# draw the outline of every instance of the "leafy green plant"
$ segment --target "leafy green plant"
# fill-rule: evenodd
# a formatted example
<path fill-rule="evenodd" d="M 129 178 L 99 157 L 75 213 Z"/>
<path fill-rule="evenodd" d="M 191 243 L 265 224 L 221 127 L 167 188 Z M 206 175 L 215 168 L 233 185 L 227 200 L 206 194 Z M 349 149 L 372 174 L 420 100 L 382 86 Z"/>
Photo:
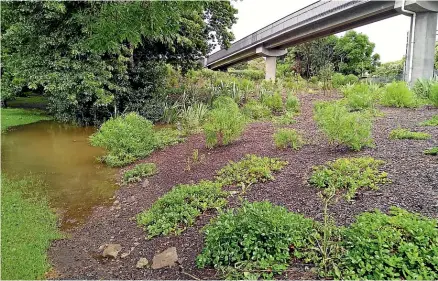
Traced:
<path fill-rule="evenodd" d="M 279 112 L 283 110 L 283 101 L 281 96 L 279 92 L 276 92 L 272 94 L 267 93 L 263 95 L 262 94 L 261 101 L 262 103 L 273 111 L 275 112 Z"/>
<path fill-rule="evenodd" d="M 436 115 L 434 115 L 431 119 L 424 121 L 419 124 L 422 126 L 438 126 L 438 114 Z"/>
<path fill-rule="evenodd" d="M 373 140 L 371 135 L 372 127 L 372 123 L 370 115 L 365 112 L 350 112 L 345 106 L 340 103 L 321 102 L 315 105 L 315 115 L 314 117 L 318 125 L 324 133 L 328 136 L 330 141 L 345 145 L 354 150 L 359 150 L 364 147 L 373 145 Z"/>
<path fill-rule="evenodd" d="M 405 82 L 393 82 L 385 86 L 382 95 L 380 103 L 385 106 L 398 107 L 416 107 L 416 99 L 415 94 L 411 91 L 409 89 Z"/>
<path fill-rule="evenodd" d="M 122 166 L 132 162 L 141 157 L 144 157 L 150 154 L 155 148 L 157 144 L 157 139 L 154 133 L 152 122 L 140 116 L 136 113 L 130 113 L 126 115 L 111 119 L 102 124 L 98 131 L 90 137 L 90 141 L 93 146 L 98 146 L 102 147 L 107 151 L 107 155 L 102 158 L 109 166 Z"/>
<path fill-rule="evenodd" d="M 233 274 L 234 279 L 253 278 L 257 279 L 261 277 L 272 279 L 274 274 L 280 273 L 287 268 L 292 257 L 301 258 L 304 250 L 308 247 L 308 237 L 312 230 L 314 225 L 312 220 L 305 218 L 301 215 L 290 212 L 285 207 L 275 206 L 270 201 L 249 203 L 245 202 L 242 207 L 222 213 L 203 229 L 205 236 L 205 243 L 203 251 L 197 258 L 197 266 L 201 268 L 209 266 L 222 270 L 226 273 Z"/>
<path fill-rule="evenodd" d="M 157 166 L 153 163 L 143 163 L 135 165 L 132 169 L 126 171 L 123 176 L 123 181 L 126 185 L 128 183 L 139 182 L 143 179 L 142 178 L 154 175 L 157 171 Z"/>
<path fill-rule="evenodd" d="M 268 118 L 271 116 L 271 109 L 265 105 L 257 101 L 258 100 L 251 99 L 243 106 L 242 111 L 245 115 L 252 119 L 257 120 Z"/>
<path fill-rule="evenodd" d="M 137 223 L 144 228 L 147 233 L 147 238 L 151 238 L 160 235 L 165 235 L 173 234 L 178 235 L 184 231 L 187 227 L 192 225 L 198 216 L 208 209 L 220 208 L 226 204 L 227 193 L 221 190 L 221 183 L 208 181 L 202 181 L 198 183 L 190 185 L 178 185 L 155 202 L 150 209 L 144 211 L 137 215 Z"/>
<path fill-rule="evenodd" d="M 387 173 L 379 171 L 380 166 L 384 165 L 384 161 L 375 159 L 371 157 L 361 157 L 357 158 L 341 158 L 321 166 L 316 166 L 308 182 L 319 188 L 326 189 L 329 193 L 332 189 L 345 191 L 345 198 L 350 201 L 355 195 L 357 190 L 361 188 L 369 188 L 374 190 L 378 189 L 378 184 L 387 182 Z"/>
<path fill-rule="evenodd" d="M 424 152 L 423 153 L 427 155 L 438 155 L 438 146 L 434 147 L 433 147 L 429 149 L 424 150 Z"/>
<path fill-rule="evenodd" d="M 218 171 L 216 179 L 224 185 L 250 185 L 259 182 L 263 182 L 274 179 L 273 173 L 280 170 L 289 163 L 287 161 L 283 161 L 277 158 L 261 157 L 248 154 L 241 160 L 237 162 L 230 161 L 229 164 Z"/>
<path fill-rule="evenodd" d="M 426 140 L 431 138 L 431 135 L 427 133 L 419 132 L 413 132 L 406 129 L 399 128 L 399 129 L 392 130 L 389 135 L 389 138 L 392 139 L 407 139 L 422 140 Z"/>
<path fill-rule="evenodd" d="M 319 81 L 319 80 L 317 76 L 312 76 L 308 81 L 313 84 L 317 84 Z"/>
<path fill-rule="evenodd" d="M 287 128 L 281 128 L 276 131 L 274 135 L 274 142 L 277 148 L 281 148 L 286 149 L 284 148 L 290 147 L 295 150 L 297 150 L 301 148 L 305 143 L 302 137 L 296 130 Z"/>
<path fill-rule="evenodd" d="M 298 97 L 292 94 L 289 94 L 286 100 L 285 107 L 287 111 L 295 112 L 299 112 L 299 101 Z"/>
<path fill-rule="evenodd" d="M 410 280 L 438 280 L 438 262 L 437 258 L 438 240 L 438 224 L 436 219 L 430 219 L 393 206 L 387 215 L 379 211 L 363 213 L 357 217 L 355 222 L 343 231 L 343 239 L 342 244 L 346 250 L 341 265 L 342 279 L 352 279 L 391 280 L 395 279 Z"/>
<path fill-rule="evenodd" d="M 237 139 L 242 133 L 245 127 L 246 121 L 243 115 L 240 111 L 237 104 L 229 97 L 220 97 L 213 103 L 213 109 L 209 113 L 206 121 L 203 127 L 206 138 L 206 143 L 207 147 L 211 148 L 217 145 L 226 145 Z"/>

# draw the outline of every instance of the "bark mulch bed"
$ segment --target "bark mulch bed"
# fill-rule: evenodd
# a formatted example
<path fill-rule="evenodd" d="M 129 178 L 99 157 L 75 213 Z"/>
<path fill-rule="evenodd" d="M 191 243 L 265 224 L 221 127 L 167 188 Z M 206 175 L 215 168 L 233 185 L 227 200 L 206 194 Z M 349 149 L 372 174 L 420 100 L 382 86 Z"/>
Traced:
<path fill-rule="evenodd" d="M 254 123 L 249 126 L 240 140 L 228 146 L 209 150 L 205 148 L 203 134 L 190 137 L 186 142 L 154 153 L 143 162 L 156 162 L 160 172 L 149 180 L 149 184 L 143 187 L 142 183 L 121 188 L 116 194 L 117 206 L 97 208 L 87 223 L 70 234 L 68 238 L 54 242 L 49 252 L 50 257 L 59 278 L 72 279 L 192 279 L 196 277 L 202 279 L 216 279 L 220 278 L 213 269 L 200 270 L 195 267 L 195 260 L 203 246 L 203 237 L 199 230 L 216 214 L 212 213 L 203 214 L 194 226 L 189 228 L 181 236 L 160 237 L 145 241 L 145 232 L 136 225 L 135 215 L 147 208 L 176 184 L 196 182 L 202 179 L 212 179 L 216 171 L 232 160 L 236 161 L 249 153 L 263 156 L 278 157 L 289 161 L 289 165 L 276 175 L 276 181 L 255 185 L 247 192 L 246 197 L 249 201 L 257 201 L 268 200 L 310 217 L 320 219 L 321 207 L 316 190 L 306 183 L 314 165 L 320 165 L 340 157 L 370 156 L 387 161 L 383 168 L 387 172 L 392 183 L 384 185 L 377 191 L 360 191 L 353 204 L 341 200 L 330 208 L 338 224 L 343 225 L 351 223 L 356 215 L 377 208 L 386 211 L 392 206 L 397 206 L 432 217 L 438 217 L 438 157 L 423 155 L 422 150 L 438 145 L 438 127 L 420 127 L 418 123 L 438 114 L 438 109 L 429 108 L 413 109 L 380 108 L 385 116 L 377 119 L 374 124 L 373 135 L 377 146 L 358 152 L 352 152 L 341 146 L 329 145 L 327 140 L 317 128 L 313 120 L 313 103 L 318 100 L 338 98 L 334 95 L 307 94 L 300 96 L 301 104 L 301 113 L 297 119 L 297 123 L 289 127 L 295 128 L 305 136 L 308 144 L 298 151 L 275 149 L 271 136 L 275 130 L 271 123 Z M 162 269 L 137 269 L 136 264 L 140 257 L 146 257 L 150 262 L 155 254 L 173 246 L 177 248 L 180 266 Z M 430 133 L 433 137 L 427 141 L 404 140 L 388 140 L 388 133 L 398 127 Z M 99 258 L 102 251 L 98 248 L 105 243 L 119 243 L 123 248 L 115 260 Z M 205 155 L 205 162 L 191 167 L 187 172 L 187 158 L 191 156 L 194 149 L 199 149 L 199 153 Z M 287 277 L 291 279 L 312 278 L 311 273 L 298 266 L 291 265 L 296 271 L 291 270 Z M 131 254 L 122 260 L 119 255 L 131 250 Z M 231 200 L 231 205 L 235 205 L 237 200 Z"/>

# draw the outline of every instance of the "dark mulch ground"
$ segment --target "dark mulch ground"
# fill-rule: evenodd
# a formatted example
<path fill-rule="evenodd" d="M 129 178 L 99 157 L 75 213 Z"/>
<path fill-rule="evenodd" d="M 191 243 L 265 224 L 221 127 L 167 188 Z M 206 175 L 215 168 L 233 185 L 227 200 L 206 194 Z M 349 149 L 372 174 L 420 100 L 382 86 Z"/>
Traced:
<path fill-rule="evenodd" d="M 306 94 L 300 97 L 302 111 L 297 123 L 291 126 L 297 129 L 306 137 L 308 144 L 298 151 L 275 149 L 272 139 L 274 128 L 270 123 L 256 123 L 249 126 L 241 139 L 232 145 L 211 150 L 205 149 L 202 135 L 191 136 L 187 142 L 156 152 L 144 161 L 157 163 L 160 172 L 149 180 L 150 184 L 143 188 L 141 183 L 135 186 L 123 187 L 118 191 L 116 198 L 120 203 L 120 209 L 103 207 L 98 208 L 86 224 L 72 233 L 68 239 L 56 241 L 50 249 L 50 256 L 59 278 L 78 279 L 193 279 L 187 273 L 202 279 L 219 279 L 213 270 L 198 270 L 195 265 L 195 258 L 202 248 L 203 240 L 200 230 L 214 214 L 210 213 L 204 214 L 195 225 L 178 237 L 160 237 L 145 241 L 143 230 L 137 227 L 134 217 L 141 211 L 150 207 L 152 203 L 178 183 L 188 183 L 204 179 L 212 179 L 216 171 L 226 164 L 228 160 L 238 160 L 249 153 L 286 159 L 291 163 L 277 175 L 275 181 L 253 186 L 246 196 L 250 201 L 267 200 L 313 218 L 320 219 L 321 207 L 315 190 L 306 183 L 313 166 L 323 164 L 327 161 L 342 157 L 369 155 L 386 161 L 384 168 L 393 182 L 374 192 L 364 191 L 359 193 L 354 203 L 347 203 L 342 200 L 331 208 L 339 225 L 351 223 L 356 215 L 375 208 L 387 211 L 390 206 L 397 206 L 432 217 L 438 217 L 438 161 L 436 157 L 423 155 L 422 151 L 427 148 L 438 145 L 438 127 L 419 127 L 418 123 L 438 113 L 437 109 L 428 108 L 416 109 L 381 108 L 386 116 L 376 119 L 374 127 L 374 135 L 376 146 L 359 152 L 351 152 L 344 148 L 328 144 L 327 140 L 317 129 L 312 117 L 312 110 L 314 101 L 328 98 L 321 95 Z M 145 257 L 151 261 L 154 254 L 172 246 L 177 248 L 181 266 L 172 268 L 156 270 L 148 269 L 136 269 L 135 265 L 140 257 Z M 388 140 L 388 133 L 399 126 L 415 130 L 432 133 L 433 139 L 425 141 L 401 140 Z M 124 259 L 108 260 L 99 258 L 100 254 L 99 247 L 106 243 L 118 243 L 122 245 L 122 252 L 127 252 L 134 247 L 130 255 Z M 192 167 L 190 171 L 186 171 L 188 157 L 192 155 L 193 149 L 199 149 L 200 154 L 205 154 L 205 162 Z M 290 272 L 287 278 L 296 279 L 313 277 L 296 266 L 296 272 Z"/>

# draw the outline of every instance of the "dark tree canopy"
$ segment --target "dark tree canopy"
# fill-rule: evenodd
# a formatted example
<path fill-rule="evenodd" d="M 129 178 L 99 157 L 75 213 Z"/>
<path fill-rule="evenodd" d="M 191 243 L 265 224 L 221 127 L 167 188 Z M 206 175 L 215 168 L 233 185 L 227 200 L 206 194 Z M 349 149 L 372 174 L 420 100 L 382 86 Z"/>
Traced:
<path fill-rule="evenodd" d="M 288 53 L 284 61 L 294 63 L 293 69 L 302 76 L 307 77 L 318 75 L 322 68 L 329 63 L 334 66 L 334 71 L 346 74 L 364 75 L 367 72 L 372 72 L 379 64 L 380 56 L 373 53 L 375 44 L 369 41 L 368 36 L 354 31 L 348 31 L 344 36 L 338 37 L 334 35 L 310 41 L 291 48 Z"/>
<path fill-rule="evenodd" d="M 197 60 L 206 55 L 216 44 L 227 47 L 234 38 L 230 30 L 235 21 L 237 11 L 226 1 L 147 1 L 125 2 L 95 2 L 68 1 L 64 2 L 2 2 L 2 99 L 9 99 L 21 91 L 23 87 L 41 90 L 49 99 L 49 109 L 58 120 L 77 122 L 83 124 L 98 123 L 118 112 L 134 110 L 150 112 L 151 107 L 157 111 L 162 104 L 153 104 L 162 94 L 166 70 L 164 64 L 168 63 L 186 69 L 196 66 Z"/>

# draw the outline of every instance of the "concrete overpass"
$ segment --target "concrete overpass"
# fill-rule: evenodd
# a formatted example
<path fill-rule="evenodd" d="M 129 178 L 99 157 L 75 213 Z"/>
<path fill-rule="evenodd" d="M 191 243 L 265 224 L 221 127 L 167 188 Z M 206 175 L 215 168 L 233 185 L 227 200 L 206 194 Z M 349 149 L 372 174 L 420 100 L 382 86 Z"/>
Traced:
<path fill-rule="evenodd" d="M 380 1 L 366 0 L 360 1 L 346 0 L 342 1 L 336 0 L 321 0 L 299 10 L 247 36 L 233 43 L 229 49 L 223 49 L 208 56 L 204 61 L 204 65 L 211 69 L 225 69 L 232 65 L 259 57 L 266 57 L 266 79 L 275 79 L 276 63 L 276 58 L 286 54 L 286 48 L 321 37 L 333 34 L 402 14 L 411 16 L 411 33 L 408 55 L 409 82 L 414 81 L 418 78 L 432 78 L 434 61 L 435 41 L 437 23 L 438 1 L 401 0 L 389 1 Z M 389 30 L 382 30 L 382 32 L 392 32 Z"/>

